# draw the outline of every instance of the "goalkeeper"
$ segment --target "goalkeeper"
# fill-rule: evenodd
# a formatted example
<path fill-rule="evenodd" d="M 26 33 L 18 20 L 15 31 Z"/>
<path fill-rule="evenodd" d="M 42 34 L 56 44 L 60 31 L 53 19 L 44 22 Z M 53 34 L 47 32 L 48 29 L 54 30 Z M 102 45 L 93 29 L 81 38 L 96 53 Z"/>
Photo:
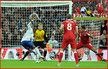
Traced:
<path fill-rule="evenodd" d="M 47 51 L 46 44 L 44 44 L 45 39 L 47 43 L 48 41 L 47 34 L 46 33 L 43 29 L 43 25 L 40 23 L 38 24 L 38 28 L 39 29 L 35 30 L 34 34 L 35 38 L 34 44 L 36 47 L 40 46 L 38 47 L 44 49 L 44 59 L 46 57 Z M 47 59 L 43 60 L 46 61 L 46 60 Z"/>

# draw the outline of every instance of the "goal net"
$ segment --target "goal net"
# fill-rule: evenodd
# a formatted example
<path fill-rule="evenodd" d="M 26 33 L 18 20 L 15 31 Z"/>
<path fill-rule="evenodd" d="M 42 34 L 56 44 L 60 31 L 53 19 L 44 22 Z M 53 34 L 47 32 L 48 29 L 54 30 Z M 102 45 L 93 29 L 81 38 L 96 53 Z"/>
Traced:
<path fill-rule="evenodd" d="M 43 24 L 44 28 L 44 29 L 47 33 L 49 40 L 51 40 L 51 36 L 53 33 L 56 41 L 57 42 L 52 44 L 54 49 L 60 49 L 62 40 L 62 38 L 59 33 L 59 28 L 62 22 L 66 20 L 66 14 L 70 13 L 71 15 L 72 13 L 72 1 L 1 1 L 1 48 L 9 48 L 14 49 L 12 48 L 22 49 L 23 47 L 22 45 L 21 47 L 20 41 L 21 43 L 21 39 L 26 31 L 27 27 L 26 27 L 30 17 L 30 15 L 35 13 L 38 18 L 38 19 L 34 24 L 34 28 L 32 29 L 37 29 L 37 24 L 41 22 Z M 16 53 L 20 53 L 19 49 L 17 52 L 16 50 Z"/>

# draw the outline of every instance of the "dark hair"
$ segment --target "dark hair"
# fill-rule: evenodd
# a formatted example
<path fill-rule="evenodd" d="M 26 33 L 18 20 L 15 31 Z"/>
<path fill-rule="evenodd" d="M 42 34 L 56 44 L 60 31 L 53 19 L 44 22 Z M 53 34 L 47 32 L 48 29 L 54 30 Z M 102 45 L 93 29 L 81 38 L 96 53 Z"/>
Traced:
<path fill-rule="evenodd" d="M 83 25 L 82 24 L 81 28 L 85 29 L 87 28 Z"/>
<path fill-rule="evenodd" d="M 71 19 L 72 17 L 72 15 L 71 14 L 67 14 L 66 17 L 67 19 Z"/>

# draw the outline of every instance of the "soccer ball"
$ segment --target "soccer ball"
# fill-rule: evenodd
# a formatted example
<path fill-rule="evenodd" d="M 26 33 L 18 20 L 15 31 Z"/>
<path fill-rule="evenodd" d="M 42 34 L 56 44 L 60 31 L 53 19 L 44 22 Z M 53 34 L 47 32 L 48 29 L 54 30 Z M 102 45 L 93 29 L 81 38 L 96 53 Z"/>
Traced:
<path fill-rule="evenodd" d="M 40 63 L 40 61 L 36 61 L 36 63 Z"/>
<path fill-rule="evenodd" d="M 56 57 L 56 54 L 53 50 L 49 55 L 51 59 L 52 59 Z"/>

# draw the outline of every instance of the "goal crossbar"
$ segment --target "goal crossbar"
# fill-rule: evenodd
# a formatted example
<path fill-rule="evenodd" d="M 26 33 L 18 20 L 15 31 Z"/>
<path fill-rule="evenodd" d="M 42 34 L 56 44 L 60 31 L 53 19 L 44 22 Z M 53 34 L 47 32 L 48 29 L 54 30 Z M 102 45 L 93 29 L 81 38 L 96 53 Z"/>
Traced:
<path fill-rule="evenodd" d="M 1 1 L 1 7 L 43 7 L 52 6 L 56 6 L 67 5 L 72 4 L 72 1 Z"/>

